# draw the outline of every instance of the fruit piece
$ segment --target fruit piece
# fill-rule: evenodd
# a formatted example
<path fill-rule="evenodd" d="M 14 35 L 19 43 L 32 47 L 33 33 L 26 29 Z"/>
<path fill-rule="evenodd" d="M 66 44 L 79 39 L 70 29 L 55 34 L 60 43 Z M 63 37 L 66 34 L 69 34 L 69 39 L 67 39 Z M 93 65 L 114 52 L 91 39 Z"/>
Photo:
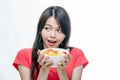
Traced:
<path fill-rule="evenodd" d="M 51 49 L 47 49 L 49 50 L 46 50 L 42 53 L 47 54 L 51 51 L 53 50 Z"/>
<path fill-rule="evenodd" d="M 66 55 L 68 53 L 64 52 L 62 53 Z"/>
<path fill-rule="evenodd" d="M 57 56 L 61 56 L 63 54 L 61 52 L 57 52 Z"/>
<path fill-rule="evenodd" d="M 60 56 L 64 54 L 64 55 L 68 53 L 64 52 L 63 53 L 56 50 L 50 49 L 47 50 L 46 49 L 43 53 L 50 56 Z"/>
<path fill-rule="evenodd" d="M 52 52 L 54 51 L 49 51 L 48 55 L 51 56 L 56 56 L 56 53 Z"/>

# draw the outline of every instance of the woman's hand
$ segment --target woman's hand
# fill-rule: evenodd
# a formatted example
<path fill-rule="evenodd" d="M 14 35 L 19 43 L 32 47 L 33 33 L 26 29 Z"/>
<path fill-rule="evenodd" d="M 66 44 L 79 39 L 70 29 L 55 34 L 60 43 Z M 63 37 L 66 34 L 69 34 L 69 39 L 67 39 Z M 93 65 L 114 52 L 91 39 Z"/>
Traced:
<path fill-rule="evenodd" d="M 57 65 L 57 69 L 58 75 L 60 80 L 69 80 L 65 69 L 66 65 L 70 62 L 69 61 L 72 57 L 72 55 L 70 53 L 69 49 L 67 49 L 69 52 L 64 58 L 66 59 L 64 61 L 60 61 L 61 64 Z"/>
<path fill-rule="evenodd" d="M 38 53 L 38 57 L 37 61 L 40 65 L 42 70 L 42 67 L 44 69 L 48 69 L 52 66 L 53 62 L 54 61 L 48 61 L 46 60 L 50 57 L 43 55 L 45 54 L 40 54 L 40 50 L 38 50 L 37 55 Z"/>
<path fill-rule="evenodd" d="M 53 62 L 54 61 L 48 61 L 46 60 L 50 57 L 43 55 L 45 54 L 40 54 L 40 50 L 38 50 L 37 55 L 38 53 L 38 57 L 37 61 L 40 65 L 40 68 L 37 80 L 47 80 L 50 68 L 52 66 Z"/>
<path fill-rule="evenodd" d="M 56 65 L 58 66 L 57 69 L 64 69 L 65 67 L 69 62 L 69 61 L 72 57 L 72 55 L 70 53 L 69 49 L 67 49 L 69 53 L 64 56 L 65 61 L 64 59 L 64 61 L 60 61 L 60 64 Z"/>

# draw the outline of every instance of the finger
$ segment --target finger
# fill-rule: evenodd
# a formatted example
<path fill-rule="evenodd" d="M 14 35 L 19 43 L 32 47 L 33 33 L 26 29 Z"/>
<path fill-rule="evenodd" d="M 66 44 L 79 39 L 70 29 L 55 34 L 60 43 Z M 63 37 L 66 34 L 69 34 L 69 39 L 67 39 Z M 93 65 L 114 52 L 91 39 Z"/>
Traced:
<path fill-rule="evenodd" d="M 70 50 L 71 49 L 67 48 L 67 53 L 70 54 Z"/>
<path fill-rule="evenodd" d="M 44 55 L 42 54 L 38 57 L 37 62 L 40 63 L 41 61 L 44 57 Z"/>
<path fill-rule="evenodd" d="M 44 57 L 40 62 L 39 61 L 40 65 L 44 65 L 49 57 L 48 56 L 44 56 Z"/>
<path fill-rule="evenodd" d="M 69 61 L 70 56 L 69 55 L 71 54 L 66 54 L 64 57 L 66 61 Z"/>
<path fill-rule="evenodd" d="M 67 65 L 67 61 L 60 61 L 60 66 L 64 67 L 65 66 Z"/>
<path fill-rule="evenodd" d="M 40 54 L 40 50 L 37 51 L 38 57 Z"/>
<path fill-rule="evenodd" d="M 68 54 L 68 58 L 71 59 L 72 57 L 71 53 L 70 55 L 70 50 L 71 49 L 67 48 Z"/>
<path fill-rule="evenodd" d="M 69 55 L 70 57 L 68 58 L 72 59 L 73 57 L 70 53 Z"/>
<path fill-rule="evenodd" d="M 69 60 L 67 54 L 65 57 L 64 55 L 64 60 L 63 64 L 67 65 L 65 64 L 67 64 Z"/>
<path fill-rule="evenodd" d="M 64 66 L 62 65 L 64 64 L 60 63 L 58 65 L 57 63 L 57 68 L 60 68 Z"/>
<path fill-rule="evenodd" d="M 69 61 L 72 57 L 72 55 L 71 54 L 67 54 Z"/>
<path fill-rule="evenodd" d="M 61 63 L 57 65 L 57 68 L 60 69 L 64 69 L 66 67 Z"/>
<path fill-rule="evenodd" d="M 70 49 L 68 47 L 67 50 L 68 51 L 70 52 Z"/>
<path fill-rule="evenodd" d="M 69 61 L 71 58 L 71 54 L 66 54 L 68 55 L 64 56 L 64 60 L 65 59 L 63 64 L 66 65 L 67 65 Z"/>
<path fill-rule="evenodd" d="M 68 61 L 66 60 L 64 61 L 67 66 L 68 62 Z"/>
<path fill-rule="evenodd" d="M 66 61 L 68 57 L 66 54 L 64 57 L 65 60 L 63 61 Z"/>
<path fill-rule="evenodd" d="M 49 67 L 53 65 L 53 61 L 48 61 L 41 67 L 44 68 Z"/>

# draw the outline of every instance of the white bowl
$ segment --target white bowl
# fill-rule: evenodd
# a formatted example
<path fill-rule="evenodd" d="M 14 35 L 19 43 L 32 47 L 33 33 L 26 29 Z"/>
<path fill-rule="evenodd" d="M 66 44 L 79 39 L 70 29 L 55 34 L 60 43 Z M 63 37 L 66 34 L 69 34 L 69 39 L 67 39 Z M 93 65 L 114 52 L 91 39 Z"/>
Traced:
<path fill-rule="evenodd" d="M 62 49 L 62 48 L 47 48 L 42 50 L 41 53 L 46 55 L 45 56 L 49 56 L 49 59 L 48 60 L 52 60 L 53 61 L 53 66 L 52 67 L 57 67 L 58 64 L 60 64 L 60 62 L 62 60 L 64 61 L 64 57 L 68 53 L 68 50 L 65 49 Z M 55 53 L 57 53 L 57 54 L 53 54 L 54 52 L 53 51 L 55 51 Z M 50 52 L 50 50 L 53 52 Z M 56 51 L 58 51 L 56 52 Z M 49 54 L 48 54 L 49 53 Z"/>

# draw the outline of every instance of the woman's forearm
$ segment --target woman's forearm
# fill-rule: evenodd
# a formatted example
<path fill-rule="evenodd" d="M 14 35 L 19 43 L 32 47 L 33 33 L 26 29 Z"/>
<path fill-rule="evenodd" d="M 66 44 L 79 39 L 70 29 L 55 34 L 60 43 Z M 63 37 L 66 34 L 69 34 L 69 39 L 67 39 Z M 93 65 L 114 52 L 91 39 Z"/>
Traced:
<path fill-rule="evenodd" d="M 69 80 L 69 78 L 68 78 L 65 68 L 64 70 L 58 69 L 57 68 L 58 75 L 60 80 Z"/>
<path fill-rule="evenodd" d="M 47 80 L 49 72 L 49 70 L 40 69 L 37 79 L 38 80 Z"/>

